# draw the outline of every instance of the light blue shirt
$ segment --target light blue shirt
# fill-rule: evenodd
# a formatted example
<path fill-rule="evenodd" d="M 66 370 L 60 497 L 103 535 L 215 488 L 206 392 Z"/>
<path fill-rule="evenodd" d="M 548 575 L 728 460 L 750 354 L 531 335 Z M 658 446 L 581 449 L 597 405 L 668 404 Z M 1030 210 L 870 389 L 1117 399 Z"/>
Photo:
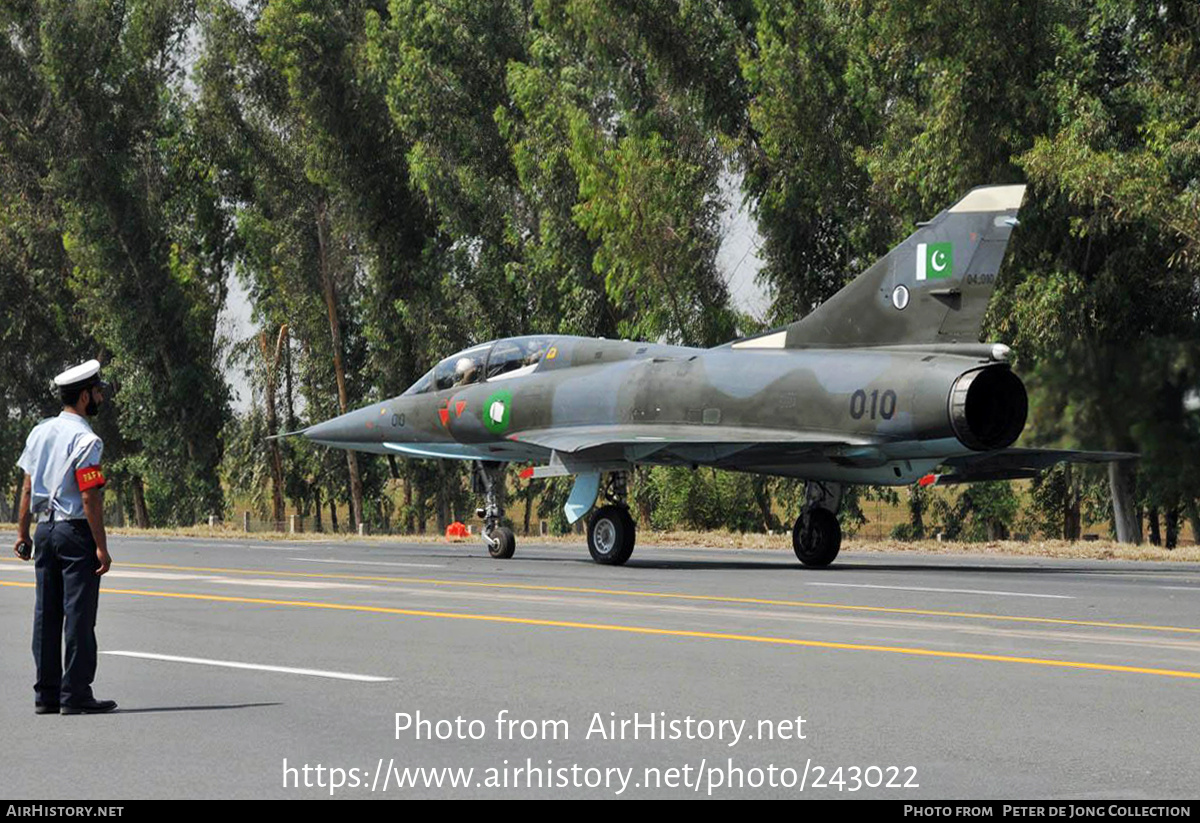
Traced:
<path fill-rule="evenodd" d="M 77 469 L 100 465 L 103 442 L 93 431 L 86 419 L 72 412 L 64 411 L 59 416 L 41 421 L 30 433 L 17 465 L 31 477 L 31 510 L 40 517 L 53 510 L 55 520 L 85 518 L 83 500 L 75 475 Z"/>

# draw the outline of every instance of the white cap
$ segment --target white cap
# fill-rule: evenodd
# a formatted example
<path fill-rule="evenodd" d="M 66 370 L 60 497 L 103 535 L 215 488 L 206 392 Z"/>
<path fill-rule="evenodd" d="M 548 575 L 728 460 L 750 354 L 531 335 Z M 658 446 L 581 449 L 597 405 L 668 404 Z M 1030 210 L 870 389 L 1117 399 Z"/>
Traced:
<path fill-rule="evenodd" d="M 100 362 L 94 359 L 64 371 L 55 377 L 54 381 L 57 386 L 63 387 L 81 383 L 96 376 L 100 369 Z"/>

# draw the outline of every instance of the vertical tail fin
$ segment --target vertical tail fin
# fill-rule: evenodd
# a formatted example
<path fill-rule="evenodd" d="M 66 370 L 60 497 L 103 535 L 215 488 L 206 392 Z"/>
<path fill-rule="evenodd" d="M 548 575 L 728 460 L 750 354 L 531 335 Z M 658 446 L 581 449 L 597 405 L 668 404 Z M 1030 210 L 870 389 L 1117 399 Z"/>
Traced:
<path fill-rule="evenodd" d="M 810 314 L 781 331 L 733 344 L 735 348 L 793 348 L 978 342 L 982 323 L 1024 194 L 1024 184 L 977 187 L 951 207 L 936 216 Z"/>

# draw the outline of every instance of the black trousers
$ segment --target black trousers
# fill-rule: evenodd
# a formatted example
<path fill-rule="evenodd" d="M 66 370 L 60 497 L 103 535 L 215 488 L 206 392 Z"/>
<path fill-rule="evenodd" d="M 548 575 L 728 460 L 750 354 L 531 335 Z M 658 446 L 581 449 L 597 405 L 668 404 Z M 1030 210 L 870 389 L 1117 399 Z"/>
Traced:
<path fill-rule="evenodd" d="M 73 705 L 93 700 L 92 685 L 97 665 L 97 645 L 95 635 L 100 579 L 95 573 L 99 566 L 94 539 L 86 519 L 40 523 L 35 533 L 37 586 L 32 648 L 37 668 L 36 703 Z M 64 667 L 62 643 L 65 630 L 66 654 Z"/>

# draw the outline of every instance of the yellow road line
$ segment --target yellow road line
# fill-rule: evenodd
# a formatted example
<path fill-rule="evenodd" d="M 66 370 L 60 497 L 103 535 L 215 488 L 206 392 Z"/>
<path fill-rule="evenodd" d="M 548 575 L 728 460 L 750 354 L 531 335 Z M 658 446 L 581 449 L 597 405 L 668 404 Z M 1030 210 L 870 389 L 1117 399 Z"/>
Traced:
<path fill-rule="evenodd" d="M 826 603 L 820 602 L 629 590 L 525 584 L 506 582 L 446 580 L 427 578 L 258 570 L 154 564 L 122 563 L 121 568 L 164 570 L 319 579 L 348 580 L 371 582 L 386 582 L 450 587 L 506 589 L 543 592 L 586 594 L 738 604 L 849 611 L 916 616 L 941 617 L 1083 627 L 1167 632 L 1200 635 L 1200 628 L 1101 621 L 1092 621 L 1030 616 Z"/>
<path fill-rule="evenodd" d="M 1013 663 L 1042 666 L 1124 673 L 1131 673 L 1200 680 L 1200 672 L 980 653 L 944 651 L 932 649 L 832 642 L 753 635 L 578 622 L 505 616 L 432 611 L 361 605 L 251 598 L 155 591 L 114 589 L 105 588 L 105 595 L 117 594 L 247 604 L 298 607 L 357 612 L 476 621 L 508 624 L 607 631 L 634 634 L 747 642 L 799 647 L 880 652 L 938 658 Z M 31 588 L 36 584 L 0 581 L 0 586 Z"/>

